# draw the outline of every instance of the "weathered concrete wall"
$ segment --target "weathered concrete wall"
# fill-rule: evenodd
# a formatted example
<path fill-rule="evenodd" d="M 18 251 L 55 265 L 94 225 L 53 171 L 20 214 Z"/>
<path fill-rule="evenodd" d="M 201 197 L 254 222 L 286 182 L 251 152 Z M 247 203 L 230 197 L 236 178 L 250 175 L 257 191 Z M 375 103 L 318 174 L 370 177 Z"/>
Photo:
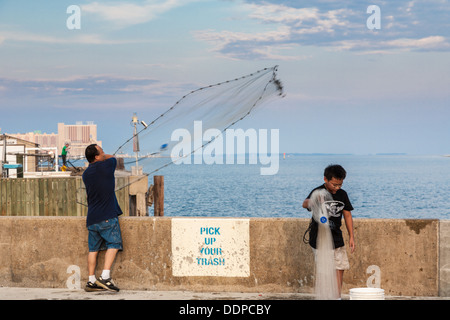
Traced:
<path fill-rule="evenodd" d="M 301 241 L 310 219 L 283 219 L 269 218 L 233 219 L 146 217 L 124 217 L 120 219 L 124 242 L 124 251 L 119 253 L 112 270 L 115 281 L 122 289 L 269 292 L 312 292 L 314 285 L 314 260 L 310 247 Z M 353 219 L 357 246 L 356 252 L 349 255 L 351 269 L 344 273 L 344 293 L 354 287 L 364 287 L 369 283 L 378 283 L 389 295 L 447 296 L 450 292 L 449 270 L 450 260 L 450 222 L 434 220 L 401 220 Z M 81 275 L 81 288 L 87 280 L 87 233 L 84 217 L 0 217 L 0 286 L 39 287 L 67 287 L 68 278 L 71 284 L 78 270 Z M 218 265 L 206 265 L 198 267 L 206 250 L 217 253 L 210 258 L 220 258 Z M 192 266 L 183 277 L 174 275 L 174 261 L 181 261 Z M 179 226 L 192 226 L 192 220 L 204 221 L 205 229 L 194 228 L 190 233 Z M 198 244 L 193 253 L 183 246 L 183 238 Z M 233 232 L 243 233 L 248 232 L 248 236 L 234 241 Z M 227 263 L 235 258 L 242 262 L 231 266 Z M 101 270 L 103 254 L 101 254 L 97 272 Z M 189 274 L 190 269 L 196 272 L 195 276 Z M 224 267 L 230 267 L 224 272 L 220 270 Z"/>
<path fill-rule="evenodd" d="M 381 279 L 381 286 L 387 294 L 398 295 L 438 296 L 439 278 L 439 220 L 429 220 L 355 219 L 354 224 L 354 229 L 357 246 L 357 251 L 353 254 L 349 254 L 351 270 L 344 275 L 345 288 L 360 287 L 365 287 L 368 278 L 372 276 L 372 269 L 379 268 L 378 274 Z"/>
<path fill-rule="evenodd" d="M 440 221 L 439 240 L 440 240 L 439 263 L 439 268 L 440 272 L 439 275 L 440 279 L 439 284 L 439 296 L 450 296 L 450 221 Z"/>

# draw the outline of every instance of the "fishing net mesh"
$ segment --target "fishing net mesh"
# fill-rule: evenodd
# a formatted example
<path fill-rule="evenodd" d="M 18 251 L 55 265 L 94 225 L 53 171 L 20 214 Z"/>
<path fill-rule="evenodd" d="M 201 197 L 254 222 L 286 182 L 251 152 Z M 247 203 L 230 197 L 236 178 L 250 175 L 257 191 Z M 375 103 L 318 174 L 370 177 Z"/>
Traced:
<path fill-rule="evenodd" d="M 188 157 L 212 142 L 218 136 L 213 136 L 205 140 L 202 133 L 209 129 L 216 129 L 215 132 L 220 135 L 240 121 L 244 119 L 263 105 L 277 98 L 284 96 L 283 87 L 277 76 L 277 66 L 269 67 L 244 76 L 199 88 L 190 92 L 161 114 L 153 116 L 153 120 L 144 119 L 147 126 L 139 131 L 118 147 L 114 154 L 118 156 L 124 154 L 134 156 L 136 148 L 136 136 L 139 140 L 139 150 L 138 157 L 139 165 L 144 165 L 147 171 L 144 176 L 152 175 L 176 161 L 172 157 L 172 148 L 181 142 L 179 138 L 172 136 L 177 130 L 182 129 L 191 137 L 189 152 L 181 156 Z M 200 123 L 203 132 L 199 135 L 194 132 L 195 122 Z M 156 157 L 168 159 L 164 163 L 153 161 Z M 144 114 L 139 116 L 146 118 L 151 116 Z M 128 162 L 133 163 L 133 159 Z"/>
<path fill-rule="evenodd" d="M 318 223 L 318 229 L 315 253 L 315 291 L 316 299 L 321 300 L 330 300 L 337 299 L 339 295 L 334 255 L 334 245 L 329 222 L 329 216 L 326 204 L 329 201 L 333 201 L 332 196 L 326 189 L 320 189 L 315 191 L 314 191 L 310 198 L 309 205 L 313 218 Z"/>
<path fill-rule="evenodd" d="M 172 141 L 172 133 L 178 129 L 186 129 L 194 139 L 194 121 L 201 121 L 203 131 L 213 128 L 222 132 L 246 117 L 272 98 L 282 96 L 283 90 L 281 83 L 276 77 L 277 66 L 270 68 L 266 68 L 245 76 L 199 88 L 186 94 L 172 106 L 161 114 L 154 116 L 152 120 L 144 119 L 149 127 L 141 129 L 138 133 L 140 152 L 139 158 L 146 158 L 150 155 L 170 155 L 171 148 L 179 141 Z M 134 154 L 132 137 L 123 144 L 116 150 L 115 154 L 125 153 L 130 155 Z M 144 114 L 144 118 L 152 116 Z"/>
<path fill-rule="evenodd" d="M 144 120 L 145 125 L 139 124 L 140 129 L 118 147 L 114 153 L 116 157 L 131 157 L 125 159 L 125 165 L 135 163 L 136 159 L 139 166 L 146 166 L 142 176 L 133 178 L 128 184 L 116 187 L 116 192 L 150 175 L 155 174 L 176 161 L 171 154 L 172 148 L 180 143 L 178 137 L 173 138 L 173 133 L 179 129 L 185 130 L 191 138 L 189 151 L 182 157 L 188 157 L 209 144 L 217 137 L 270 101 L 284 96 L 283 87 L 277 76 L 278 65 L 270 68 L 266 68 L 247 75 L 202 87 L 192 91 L 183 96 L 170 107 L 160 114 L 152 114 L 151 109 L 147 114 L 141 113 L 139 117 Z M 195 122 L 201 122 L 202 132 L 212 128 L 217 135 L 204 140 L 202 134 L 199 136 L 194 134 Z"/>

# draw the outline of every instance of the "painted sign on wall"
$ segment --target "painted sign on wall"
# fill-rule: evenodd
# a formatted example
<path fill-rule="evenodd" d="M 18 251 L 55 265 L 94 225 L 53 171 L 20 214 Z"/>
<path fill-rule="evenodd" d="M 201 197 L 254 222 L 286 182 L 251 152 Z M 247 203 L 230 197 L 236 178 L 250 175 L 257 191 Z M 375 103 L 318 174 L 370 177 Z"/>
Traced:
<path fill-rule="evenodd" d="M 190 219 L 176 218 L 172 220 L 172 267 L 174 276 L 211 276 L 234 277 L 248 277 L 250 273 L 249 232 L 249 219 L 212 219 L 206 218 Z"/>

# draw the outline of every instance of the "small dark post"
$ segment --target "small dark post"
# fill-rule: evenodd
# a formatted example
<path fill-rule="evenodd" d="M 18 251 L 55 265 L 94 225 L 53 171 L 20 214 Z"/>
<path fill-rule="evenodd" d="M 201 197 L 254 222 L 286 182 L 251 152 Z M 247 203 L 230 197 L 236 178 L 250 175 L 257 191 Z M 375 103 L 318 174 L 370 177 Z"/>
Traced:
<path fill-rule="evenodd" d="M 124 158 L 117 158 L 117 162 L 116 167 L 117 170 L 125 170 L 124 162 Z"/>
<path fill-rule="evenodd" d="M 164 176 L 154 176 L 154 185 L 153 189 L 154 205 L 154 216 L 164 216 Z"/>

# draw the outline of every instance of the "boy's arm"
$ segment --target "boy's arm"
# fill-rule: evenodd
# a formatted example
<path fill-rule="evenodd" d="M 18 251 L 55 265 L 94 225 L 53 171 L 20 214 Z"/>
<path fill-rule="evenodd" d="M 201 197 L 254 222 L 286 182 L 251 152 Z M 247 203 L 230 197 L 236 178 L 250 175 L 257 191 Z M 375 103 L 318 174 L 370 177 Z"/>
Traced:
<path fill-rule="evenodd" d="M 302 205 L 303 208 L 308 209 L 309 203 L 309 199 L 305 199 Z"/>
<path fill-rule="evenodd" d="M 349 244 L 351 251 L 351 253 L 353 253 L 355 249 L 355 243 L 353 229 L 353 221 L 352 216 L 350 211 L 344 210 L 343 209 L 343 214 L 346 226 L 349 236 Z"/>

